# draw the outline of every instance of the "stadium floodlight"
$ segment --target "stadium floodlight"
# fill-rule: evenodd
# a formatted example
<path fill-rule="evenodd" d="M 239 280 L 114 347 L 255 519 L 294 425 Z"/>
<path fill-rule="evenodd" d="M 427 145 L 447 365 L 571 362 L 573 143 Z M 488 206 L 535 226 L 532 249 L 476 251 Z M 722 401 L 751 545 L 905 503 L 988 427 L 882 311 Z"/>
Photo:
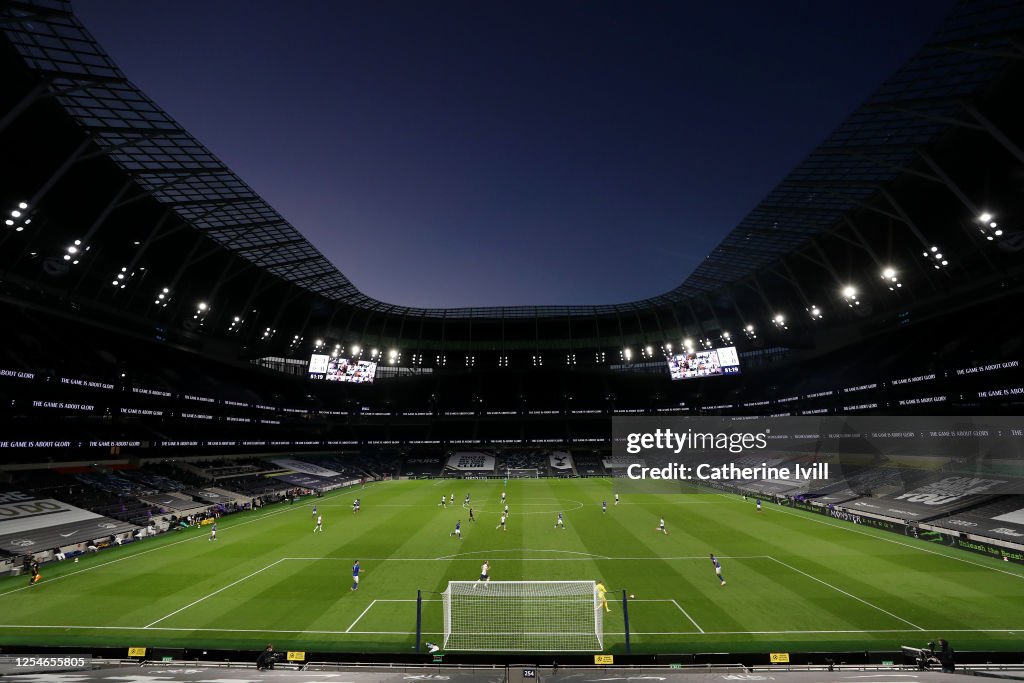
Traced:
<path fill-rule="evenodd" d="M 987 223 L 992 220 L 992 216 L 989 212 L 984 212 L 979 216 L 978 220 L 983 223 Z"/>
<path fill-rule="evenodd" d="M 881 273 L 881 279 L 885 281 L 890 291 L 894 291 L 897 289 L 902 287 L 902 283 L 900 282 L 898 273 L 893 267 L 885 267 Z"/>
<path fill-rule="evenodd" d="M 18 207 L 19 209 L 24 210 L 28 209 L 29 205 L 25 202 L 19 202 Z"/>
<path fill-rule="evenodd" d="M 154 302 L 155 304 L 165 308 L 171 299 L 171 293 L 169 288 L 163 287 L 157 294 Z"/>
<path fill-rule="evenodd" d="M 939 270 L 943 267 L 948 266 L 949 262 L 944 255 L 938 246 L 932 246 L 930 249 L 930 254 L 928 251 L 924 254 L 926 258 L 933 259 L 932 264 L 935 269 Z"/>
<path fill-rule="evenodd" d="M 682 341 L 683 345 L 686 350 L 692 350 L 693 348 L 693 340 L 689 338 L 687 338 Z"/>
<path fill-rule="evenodd" d="M 207 303 L 205 302 L 199 302 L 196 308 L 200 311 L 207 311 L 209 307 Z"/>
<path fill-rule="evenodd" d="M 361 351 L 360 347 L 357 345 L 353 345 L 351 348 L 351 355 L 354 357 L 359 355 Z"/>
<path fill-rule="evenodd" d="M 11 211 L 11 216 L 14 218 L 18 218 L 22 215 L 21 212 L 22 211 L 15 210 Z"/>
<path fill-rule="evenodd" d="M 807 309 L 808 312 L 812 319 L 819 320 L 823 318 L 823 314 L 820 308 L 812 304 Z"/>
<path fill-rule="evenodd" d="M 393 359 L 397 357 L 398 357 L 398 350 L 396 349 L 393 349 L 389 350 L 388 355 L 389 359 Z"/>
<path fill-rule="evenodd" d="M 623 359 L 627 361 L 631 360 L 632 356 L 632 351 L 628 348 L 624 348 L 620 355 L 621 355 Z"/>
<path fill-rule="evenodd" d="M 595 581 L 450 581 L 442 594 L 444 627 L 444 649 L 453 651 L 580 652 L 602 651 L 604 646 L 604 612 Z"/>

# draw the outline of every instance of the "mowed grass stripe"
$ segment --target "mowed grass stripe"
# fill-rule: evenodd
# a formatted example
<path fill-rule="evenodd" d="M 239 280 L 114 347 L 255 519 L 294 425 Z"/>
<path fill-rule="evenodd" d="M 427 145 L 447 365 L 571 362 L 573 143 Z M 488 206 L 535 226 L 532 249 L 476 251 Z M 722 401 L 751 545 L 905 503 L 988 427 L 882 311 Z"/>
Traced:
<path fill-rule="evenodd" d="M 610 588 L 629 590 L 645 601 L 629 604 L 634 651 L 741 650 L 791 645 L 792 649 L 896 647 L 913 634 L 915 641 L 957 632 L 957 648 L 1021 648 L 1017 609 L 1020 576 L 1009 568 L 992 572 L 985 557 L 969 563 L 902 543 L 898 545 L 798 514 L 780 515 L 768 504 L 760 515 L 739 499 L 715 495 L 625 495 L 617 508 L 609 480 L 512 480 L 485 480 L 392 482 L 221 519 L 217 543 L 206 542 L 206 531 L 184 532 L 100 553 L 77 564 L 44 568 L 44 582 L 29 590 L 23 578 L 0 580 L 0 643 L 234 647 L 259 648 L 276 632 L 287 641 L 277 648 L 407 652 L 413 644 L 416 590 L 442 591 L 449 580 L 475 580 L 483 559 L 491 559 L 493 579 L 574 580 L 604 579 Z M 606 621 L 606 642 L 613 652 L 623 648 L 621 593 L 617 593 Z M 506 489 L 512 514 L 508 532 L 495 531 L 501 491 Z M 440 603 L 425 604 L 424 632 L 441 631 Z M 361 559 L 365 572 L 359 592 L 349 591 L 352 560 Z M 718 586 L 707 552 L 721 557 L 728 586 Z M 311 504 L 316 502 L 324 515 L 325 533 L 312 535 Z M 472 525 L 461 502 L 468 491 L 479 514 Z M 436 506 L 442 492 L 455 494 L 456 506 L 443 510 Z M 557 509 L 565 509 L 566 531 L 553 529 Z M 449 536 L 456 520 L 463 519 L 463 542 Z M 355 495 L 363 499 L 363 512 L 353 516 L 349 502 Z M 660 515 L 668 521 L 669 536 L 654 532 Z M 601 499 L 610 502 L 607 515 L 600 512 Z"/>

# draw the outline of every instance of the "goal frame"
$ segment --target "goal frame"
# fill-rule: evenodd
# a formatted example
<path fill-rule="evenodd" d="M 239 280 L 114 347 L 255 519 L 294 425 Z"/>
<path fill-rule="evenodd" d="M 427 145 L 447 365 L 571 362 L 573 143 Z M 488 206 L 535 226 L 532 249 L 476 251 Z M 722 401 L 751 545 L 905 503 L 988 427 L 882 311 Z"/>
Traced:
<path fill-rule="evenodd" d="M 512 652 L 602 652 L 604 648 L 604 612 L 595 581 L 550 581 L 450 581 L 442 593 L 444 628 L 443 637 L 444 649 L 453 651 Z M 514 586 L 541 586 L 550 588 L 560 585 L 574 584 L 585 588 L 574 594 L 569 592 L 565 597 L 579 599 L 578 607 L 582 607 L 586 601 L 587 613 L 591 618 L 586 627 L 586 632 L 567 632 L 565 620 L 556 622 L 554 618 L 544 631 L 519 631 L 520 636 L 550 638 L 551 644 L 539 647 L 519 644 L 485 643 L 487 635 L 508 637 L 511 632 L 479 633 L 480 641 L 475 645 L 465 645 L 461 641 L 472 632 L 453 630 L 453 603 L 457 603 L 457 597 L 470 595 L 452 590 L 469 588 L 475 597 L 490 597 L 499 602 L 501 598 L 546 600 L 555 596 L 507 596 L 497 595 L 495 589 Z M 578 636 L 581 640 L 578 645 L 569 644 L 567 637 Z M 592 642 L 582 643 L 589 638 Z"/>
<path fill-rule="evenodd" d="M 510 479 L 540 479 L 540 468 L 506 468 L 505 478 Z"/>

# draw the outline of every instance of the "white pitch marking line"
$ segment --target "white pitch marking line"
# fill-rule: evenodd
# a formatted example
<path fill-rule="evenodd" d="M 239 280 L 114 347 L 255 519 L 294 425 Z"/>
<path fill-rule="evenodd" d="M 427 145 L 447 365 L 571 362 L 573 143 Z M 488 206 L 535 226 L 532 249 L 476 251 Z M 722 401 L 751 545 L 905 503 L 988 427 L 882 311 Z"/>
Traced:
<path fill-rule="evenodd" d="M 597 560 L 608 561 L 669 561 L 692 560 L 708 560 L 707 556 L 666 556 L 628 557 L 614 557 L 584 554 Z M 448 556 L 424 558 L 406 557 L 365 558 L 362 561 L 377 562 L 393 562 L 398 561 L 415 562 L 454 561 L 478 561 L 478 558 L 464 558 L 450 555 Z M 286 557 L 281 560 L 294 561 L 330 561 L 347 562 L 348 558 L 326 557 Z M 528 558 L 516 557 L 513 561 L 530 561 L 545 562 L 568 561 L 579 561 L 578 557 L 564 558 L 543 557 L 539 558 Z M 754 559 L 771 559 L 766 555 L 730 556 L 720 555 L 719 559 L 739 560 Z M 504 550 L 478 551 L 482 554 L 493 554 L 505 552 L 521 552 L 516 549 Z M 536 552 L 572 552 L 570 551 L 547 551 L 541 550 Z"/>
<path fill-rule="evenodd" d="M 130 554 L 120 558 L 93 565 L 48 579 L 47 584 L 113 564 L 138 557 L 184 543 L 207 538 L 204 534 L 161 545 L 158 547 Z M 280 510 L 276 510 L 236 524 L 230 524 L 224 528 L 229 530 L 266 519 L 293 510 L 294 506 L 289 505 Z M 0 593 L 0 597 L 27 589 L 27 585 Z M 355 491 L 348 489 L 335 495 L 341 496 Z M 299 507 L 307 507 L 312 503 L 303 503 Z M 374 485 L 370 484 L 366 488 Z"/>
<path fill-rule="evenodd" d="M 434 558 L 438 560 L 443 560 L 452 559 L 464 556 L 475 555 L 500 553 L 517 552 L 553 553 L 578 555 L 601 559 L 611 559 L 606 556 L 593 554 L 584 552 L 552 549 L 536 549 L 522 548 L 520 549 L 508 549 L 492 550 L 472 551 L 464 553 L 458 553 Z"/>
<path fill-rule="evenodd" d="M 0 624 L 0 629 L 32 629 L 95 630 L 134 631 L 140 630 L 186 632 L 268 633 L 303 634 L 352 635 L 414 635 L 415 632 L 385 631 L 355 631 L 305 630 L 255 629 L 241 629 L 182 627 L 101 626 L 79 625 L 14 625 Z M 916 633 L 917 629 L 881 629 L 879 630 L 818 630 L 774 631 L 737 631 L 705 632 L 701 635 L 734 635 L 815 634 L 848 633 L 858 634 L 873 633 Z M 933 629 L 937 633 L 1010 633 L 1024 631 L 1024 627 L 1005 629 Z M 693 631 L 681 632 L 635 632 L 631 631 L 631 635 L 659 635 L 692 636 L 699 635 Z M 606 635 L 624 635 L 624 632 L 606 632 Z M 440 635 L 440 632 L 423 632 L 432 635 Z"/>
<path fill-rule="evenodd" d="M 892 543 L 923 552 L 976 566 L 1024 580 L 1024 574 L 1008 571 L 976 562 L 967 559 L 906 543 L 857 529 L 847 524 L 836 524 L 800 514 L 795 511 L 782 508 L 778 506 L 765 506 L 765 509 L 783 513 L 811 522 L 821 524 L 849 532 L 866 536 L 881 541 Z M 718 494 L 726 497 L 730 494 Z"/>
<path fill-rule="evenodd" d="M 832 589 L 886 614 L 911 626 L 920 631 L 925 631 L 925 629 L 889 611 L 824 581 L 816 577 L 794 567 L 770 555 L 769 558 L 793 571 L 803 575 Z"/>
<path fill-rule="evenodd" d="M 144 627 L 148 629 L 158 623 L 213 596 L 266 570 L 272 568 L 285 560 L 282 558 L 258 570 L 200 598 L 160 618 Z"/>
<path fill-rule="evenodd" d="M 356 618 L 345 632 L 350 633 L 354 627 L 373 606 L 378 600 L 373 600 L 357 618 Z"/>
<path fill-rule="evenodd" d="M 675 599 L 670 600 L 698 630 L 702 634 L 706 633 L 697 623 L 679 604 Z"/>

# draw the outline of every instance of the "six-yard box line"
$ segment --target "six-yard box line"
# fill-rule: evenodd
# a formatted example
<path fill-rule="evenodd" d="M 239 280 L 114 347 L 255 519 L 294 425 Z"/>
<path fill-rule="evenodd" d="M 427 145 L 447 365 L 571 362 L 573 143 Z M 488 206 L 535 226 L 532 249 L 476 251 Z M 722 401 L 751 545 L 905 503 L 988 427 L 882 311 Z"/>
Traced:
<path fill-rule="evenodd" d="M 103 630 L 146 631 L 220 631 L 232 633 L 281 633 L 345 635 L 416 635 L 411 631 L 354 631 L 356 624 L 365 617 L 376 603 L 416 602 L 416 598 L 375 598 L 346 630 L 305 630 L 209 628 L 185 627 L 160 627 L 155 625 L 286 561 L 327 561 L 348 562 L 343 558 L 321 557 L 285 557 L 275 561 L 143 626 L 34 625 L 14 625 L 0 624 L 0 628 Z M 697 630 L 645 632 L 632 630 L 630 635 L 720 635 L 898 633 L 933 631 L 975 633 L 1015 631 L 1019 629 L 926 629 L 836 586 L 800 570 L 770 555 L 752 555 L 748 556 L 720 556 L 728 560 L 770 560 L 888 616 L 913 627 L 909 629 L 827 629 L 805 630 L 709 631 L 700 626 L 675 598 L 646 598 L 629 600 L 638 603 L 672 603 Z M 582 555 L 601 561 L 683 561 L 708 560 L 703 556 L 611 557 L 571 551 L 541 551 L 528 549 L 481 550 L 466 554 L 481 555 L 514 552 L 546 552 Z M 369 562 L 424 562 L 453 561 L 478 562 L 480 558 L 449 555 L 432 558 L 365 558 Z M 582 558 L 523 558 L 515 557 L 513 561 L 547 562 L 558 561 L 577 561 Z M 625 635 L 625 632 L 607 632 L 608 635 Z M 423 632 L 429 635 L 439 635 L 439 632 Z M 426 600 L 423 602 L 440 602 L 440 600 Z"/>

